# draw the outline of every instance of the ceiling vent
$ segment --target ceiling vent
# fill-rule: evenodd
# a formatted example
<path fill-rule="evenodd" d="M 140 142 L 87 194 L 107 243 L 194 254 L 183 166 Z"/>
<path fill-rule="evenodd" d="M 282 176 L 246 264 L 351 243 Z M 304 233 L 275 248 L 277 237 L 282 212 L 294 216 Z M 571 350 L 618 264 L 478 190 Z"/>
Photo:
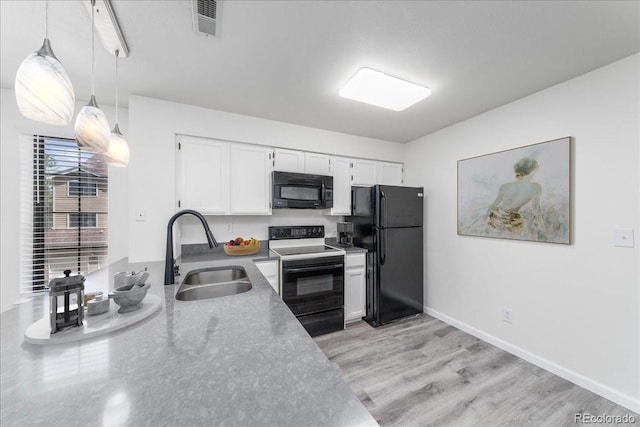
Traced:
<path fill-rule="evenodd" d="M 220 30 L 220 20 L 222 0 L 192 0 L 193 20 L 194 31 L 207 36 L 219 36 Z"/>

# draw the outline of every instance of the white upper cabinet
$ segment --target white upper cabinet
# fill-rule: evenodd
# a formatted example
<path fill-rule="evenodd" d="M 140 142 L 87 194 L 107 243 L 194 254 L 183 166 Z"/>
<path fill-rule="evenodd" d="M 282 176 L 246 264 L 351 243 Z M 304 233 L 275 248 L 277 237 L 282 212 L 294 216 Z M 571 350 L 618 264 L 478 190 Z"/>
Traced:
<path fill-rule="evenodd" d="M 271 214 L 271 193 L 270 176 L 272 169 L 271 156 L 273 148 L 253 145 L 231 143 L 229 151 L 229 164 L 230 168 L 229 175 L 230 214 Z"/>
<path fill-rule="evenodd" d="M 331 215 L 351 215 L 351 166 L 350 168 L 351 159 L 339 157 L 332 157 L 331 162 L 334 188 L 333 195 L 334 199 L 331 211 Z"/>
<path fill-rule="evenodd" d="M 305 153 L 302 151 L 276 148 L 274 151 L 275 155 L 274 164 L 274 170 L 278 171 L 305 173 Z"/>
<path fill-rule="evenodd" d="M 305 152 L 304 154 L 305 160 L 305 168 L 304 166 L 305 173 L 311 174 L 322 175 L 331 175 L 331 156 L 325 154 Z"/>
<path fill-rule="evenodd" d="M 271 156 L 273 148 L 211 139 L 180 136 L 177 138 L 176 175 L 178 209 L 192 209 L 207 215 L 224 215 L 233 214 L 258 215 L 271 214 L 271 188 L 270 175 L 272 168 Z"/>
<path fill-rule="evenodd" d="M 331 156 L 324 154 L 285 149 L 277 148 L 274 151 L 275 156 L 274 161 L 274 170 L 278 171 L 304 173 L 322 175 L 331 175 L 330 162 Z"/>
<path fill-rule="evenodd" d="M 204 214 L 224 214 L 228 212 L 228 152 L 229 146 L 228 142 L 201 138 L 178 136 L 177 141 L 177 187 L 178 209 L 192 209 Z"/>
<path fill-rule="evenodd" d="M 352 166 L 351 177 L 352 175 L 351 185 L 370 186 L 377 184 L 377 163 L 376 161 L 361 159 L 352 159 Z"/>
<path fill-rule="evenodd" d="M 177 139 L 176 164 L 176 185 L 177 209 L 192 209 L 207 215 L 271 215 L 271 174 L 273 170 L 333 176 L 333 207 L 327 213 L 334 215 L 351 215 L 351 186 L 394 185 L 402 185 L 403 164 L 333 156 L 325 154 L 284 149 L 241 143 L 179 135 Z"/>
<path fill-rule="evenodd" d="M 377 183 L 383 185 L 395 185 L 400 186 L 403 182 L 403 165 L 398 163 L 378 162 L 377 169 Z"/>
<path fill-rule="evenodd" d="M 403 165 L 399 163 L 379 162 L 370 160 L 338 157 L 331 157 L 331 166 L 334 183 L 334 203 L 331 211 L 331 215 L 351 215 L 351 186 L 372 186 L 376 184 L 389 185 L 402 185 L 402 173 Z"/>

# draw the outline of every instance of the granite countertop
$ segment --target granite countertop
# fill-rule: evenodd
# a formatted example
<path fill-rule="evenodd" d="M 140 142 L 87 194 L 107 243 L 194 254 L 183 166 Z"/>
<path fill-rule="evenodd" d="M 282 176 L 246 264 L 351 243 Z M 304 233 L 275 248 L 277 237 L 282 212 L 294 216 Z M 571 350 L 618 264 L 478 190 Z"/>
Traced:
<path fill-rule="evenodd" d="M 231 262 L 236 259 L 240 260 L 245 259 L 249 259 L 254 261 L 273 260 L 279 259 L 278 257 L 270 253 L 267 241 L 260 241 L 260 247 L 257 253 L 249 255 L 238 255 L 230 256 L 225 253 L 223 246 L 225 242 L 219 242 L 219 246 L 210 249 L 208 244 L 194 244 L 182 245 L 181 250 L 181 255 L 178 259 L 178 263 L 188 262 L 211 261 L 226 261 Z"/>
<path fill-rule="evenodd" d="M 325 243 L 330 246 L 341 249 L 345 251 L 348 256 L 348 254 L 357 253 L 364 253 L 368 252 L 367 249 L 362 248 L 355 246 L 348 246 L 338 243 L 336 238 L 326 238 Z"/>
<path fill-rule="evenodd" d="M 341 249 L 345 251 L 347 255 L 357 253 L 365 253 L 369 251 L 366 249 L 354 246 L 345 246 L 337 244 L 333 245 L 329 245 L 340 249 Z"/>
<path fill-rule="evenodd" d="M 207 244 L 191 244 L 182 246 L 182 255 L 179 260 L 193 261 L 210 260 L 230 260 L 230 258 L 249 258 L 255 261 L 272 260 L 278 260 L 278 257 L 269 252 L 268 241 L 260 241 L 261 246 L 259 250 L 256 254 L 243 256 L 237 256 L 229 257 L 224 251 L 222 242 L 218 247 L 210 249 Z M 336 238 L 325 238 L 325 244 L 343 250 L 346 254 L 361 253 L 366 253 L 367 249 L 362 248 L 355 246 L 346 246 L 338 243 Z"/>
<path fill-rule="evenodd" d="M 181 263 L 182 278 L 189 270 L 211 266 L 237 265 L 245 268 L 254 288 L 243 294 L 198 301 L 177 301 L 174 297 L 178 285 L 163 286 L 163 262 L 128 264 L 125 259 L 87 277 L 86 290 L 106 290 L 113 285 L 112 275 L 119 271 L 136 271 L 147 267 L 150 273 L 150 292 L 161 297 L 163 305 L 160 311 L 138 324 L 107 335 L 80 342 L 47 346 L 30 344 L 23 341 L 24 329 L 47 313 L 49 301 L 41 296 L 1 314 L 1 360 L 2 380 L 0 424 L 4 426 L 47 425 L 133 425 L 194 426 L 199 425 L 270 426 L 324 425 L 328 426 L 377 425 L 374 420 L 255 266 L 253 258 L 268 258 L 268 252 L 249 257 L 185 256 Z"/>

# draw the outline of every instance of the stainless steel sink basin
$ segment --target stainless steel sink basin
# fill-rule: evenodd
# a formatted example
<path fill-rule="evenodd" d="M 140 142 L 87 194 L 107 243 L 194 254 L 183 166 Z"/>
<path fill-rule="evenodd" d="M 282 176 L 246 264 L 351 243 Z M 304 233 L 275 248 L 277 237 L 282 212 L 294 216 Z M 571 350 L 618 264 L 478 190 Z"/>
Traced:
<path fill-rule="evenodd" d="M 220 267 L 200 269 L 191 271 L 188 273 L 183 281 L 183 285 L 197 285 L 219 283 L 227 282 L 244 279 L 248 280 L 246 272 L 242 267 L 237 267 Z"/>
<path fill-rule="evenodd" d="M 241 267 L 217 267 L 194 270 L 187 274 L 176 294 L 176 300 L 189 301 L 213 298 L 243 293 L 252 289 L 252 285 L 248 278 L 245 270 Z"/>

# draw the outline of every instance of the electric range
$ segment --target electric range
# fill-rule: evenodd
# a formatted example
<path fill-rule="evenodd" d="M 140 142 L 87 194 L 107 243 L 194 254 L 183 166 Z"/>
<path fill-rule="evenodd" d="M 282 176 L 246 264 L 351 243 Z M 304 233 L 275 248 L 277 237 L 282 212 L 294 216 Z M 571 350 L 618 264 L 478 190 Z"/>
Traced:
<path fill-rule="evenodd" d="M 280 296 L 310 335 L 315 336 L 344 329 L 344 277 L 345 251 L 324 244 L 324 226 L 279 226 L 269 228 L 269 247 L 271 254 L 280 258 Z"/>

